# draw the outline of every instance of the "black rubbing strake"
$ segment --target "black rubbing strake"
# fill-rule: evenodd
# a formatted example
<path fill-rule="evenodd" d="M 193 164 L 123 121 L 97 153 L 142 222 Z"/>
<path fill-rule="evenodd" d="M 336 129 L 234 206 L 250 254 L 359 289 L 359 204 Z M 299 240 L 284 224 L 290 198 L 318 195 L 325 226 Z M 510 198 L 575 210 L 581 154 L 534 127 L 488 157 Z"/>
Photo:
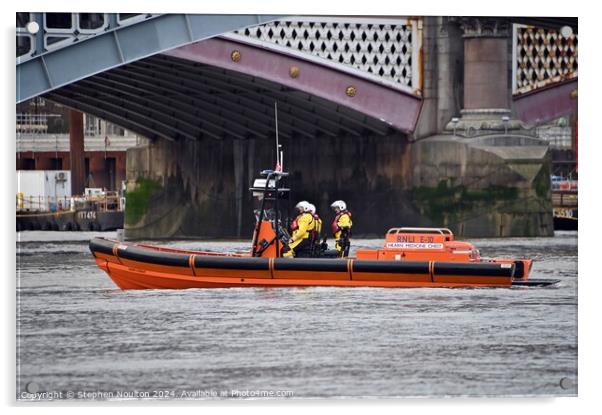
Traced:
<path fill-rule="evenodd" d="M 506 264 L 508 267 L 503 267 L 502 264 L 476 263 L 470 264 L 466 264 L 454 262 L 434 262 L 434 275 L 451 275 L 474 276 L 487 276 L 512 277 L 515 269 L 514 264 Z"/>
<path fill-rule="evenodd" d="M 114 241 L 110 241 L 102 238 L 93 238 L 89 243 L 89 248 L 92 253 L 98 252 L 104 254 L 113 255 L 113 247 L 116 243 Z"/>
<path fill-rule="evenodd" d="M 364 272 L 369 273 L 389 273 L 412 274 L 429 274 L 429 262 L 391 261 L 367 261 L 355 260 L 353 263 L 353 273 L 360 273 Z"/>
<path fill-rule="evenodd" d="M 231 269 L 242 270 L 269 270 L 269 258 L 252 258 L 220 256 L 203 256 L 199 255 L 195 256 L 194 263 L 195 268 Z"/>
<path fill-rule="evenodd" d="M 182 267 L 189 267 L 189 259 L 190 255 L 186 254 L 166 252 L 146 248 L 142 248 L 132 245 L 124 245 L 124 248 L 118 248 L 118 255 L 120 258 L 159 265 Z"/>
<path fill-rule="evenodd" d="M 324 272 L 348 272 L 347 264 L 347 260 L 339 259 L 324 259 L 302 258 L 277 258 L 274 262 L 274 271 L 301 271 Z"/>

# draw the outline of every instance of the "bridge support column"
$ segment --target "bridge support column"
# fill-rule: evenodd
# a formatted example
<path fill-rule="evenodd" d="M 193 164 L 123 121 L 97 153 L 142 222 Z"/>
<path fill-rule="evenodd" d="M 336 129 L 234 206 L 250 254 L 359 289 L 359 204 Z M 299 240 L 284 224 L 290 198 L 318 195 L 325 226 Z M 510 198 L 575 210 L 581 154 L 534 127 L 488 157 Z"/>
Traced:
<path fill-rule="evenodd" d="M 245 197 L 244 174 L 244 150 L 243 143 L 238 139 L 233 139 L 233 155 L 234 177 L 234 187 L 235 193 L 234 197 L 235 201 L 236 219 L 236 236 L 241 238 L 243 210 L 243 201 Z"/>
<path fill-rule="evenodd" d="M 70 110 L 69 119 L 70 149 L 71 190 L 72 195 L 79 195 L 84 193 L 85 181 L 85 170 L 84 166 L 85 162 L 84 147 L 84 136 L 83 113 L 75 110 Z"/>
<path fill-rule="evenodd" d="M 500 27 L 492 23 L 489 30 L 484 30 L 482 20 L 475 19 L 474 27 L 464 28 L 464 108 L 468 110 L 475 109 L 509 109 L 508 90 L 508 29 L 504 26 Z"/>
<path fill-rule="evenodd" d="M 511 74 L 509 59 L 511 24 L 507 19 L 491 17 L 466 17 L 459 20 L 463 32 L 464 44 L 464 103 L 460 118 L 447 124 L 446 130 L 470 137 L 477 136 L 484 133 L 501 132 L 505 134 L 518 132 L 523 133 L 526 128 L 519 120 L 513 119 L 510 104 L 511 92 L 509 88 L 509 81 Z"/>

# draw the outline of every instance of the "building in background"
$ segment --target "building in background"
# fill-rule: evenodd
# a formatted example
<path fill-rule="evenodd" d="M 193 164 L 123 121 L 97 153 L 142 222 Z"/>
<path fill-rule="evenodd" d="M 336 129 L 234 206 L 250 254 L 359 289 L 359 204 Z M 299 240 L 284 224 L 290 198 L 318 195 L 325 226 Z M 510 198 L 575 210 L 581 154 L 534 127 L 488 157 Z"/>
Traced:
<path fill-rule="evenodd" d="M 39 97 L 17 105 L 16 138 L 16 170 L 70 170 L 70 161 L 68 108 Z M 145 143 L 146 139 L 118 126 L 91 115 L 84 114 L 85 187 L 105 189 L 109 191 L 119 191 L 125 178 L 127 149 Z"/>

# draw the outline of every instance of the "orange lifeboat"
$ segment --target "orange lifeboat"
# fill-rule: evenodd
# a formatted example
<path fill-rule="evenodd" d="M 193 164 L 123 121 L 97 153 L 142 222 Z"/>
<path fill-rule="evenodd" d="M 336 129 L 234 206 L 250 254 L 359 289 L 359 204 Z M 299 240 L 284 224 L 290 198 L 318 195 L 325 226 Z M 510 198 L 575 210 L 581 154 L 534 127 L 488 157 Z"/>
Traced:
<path fill-rule="evenodd" d="M 528 280 L 532 262 L 528 259 L 482 259 L 472 243 L 453 241 L 453 235 L 448 229 L 420 229 L 396 228 L 389 231 L 383 249 L 356 250 L 356 258 L 284 258 L 269 256 L 253 257 L 249 254 L 233 253 L 229 254 L 198 251 L 189 251 L 138 244 L 129 244 L 98 238 L 93 239 L 90 243 L 90 248 L 99 267 L 104 270 L 121 289 L 150 289 L 217 288 L 255 286 L 271 287 L 302 286 L 331 286 L 414 287 L 509 287 L 515 285 L 547 285 L 557 282 L 552 280 Z"/>
<path fill-rule="evenodd" d="M 386 234 L 383 247 L 379 249 L 357 249 L 355 257 L 338 258 L 326 251 L 316 252 L 309 258 L 282 258 L 282 249 L 287 237 L 284 225 L 286 221 L 280 210 L 289 191 L 279 183 L 286 173 L 267 171 L 263 180 L 250 189 L 261 204 L 255 212 L 257 220 L 250 253 L 223 253 L 181 250 L 142 244 L 127 243 L 99 238 L 92 239 L 89 246 L 97 264 L 121 289 L 170 289 L 248 287 L 330 286 L 355 287 L 361 286 L 380 287 L 508 287 L 520 285 L 543 286 L 553 284 L 558 280 L 533 280 L 528 277 L 533 263 L 531 259 L 481 258 L 478 250 L 470 243 L 455 240 L 452 232 L 445 228 L 392 228 Z"/>

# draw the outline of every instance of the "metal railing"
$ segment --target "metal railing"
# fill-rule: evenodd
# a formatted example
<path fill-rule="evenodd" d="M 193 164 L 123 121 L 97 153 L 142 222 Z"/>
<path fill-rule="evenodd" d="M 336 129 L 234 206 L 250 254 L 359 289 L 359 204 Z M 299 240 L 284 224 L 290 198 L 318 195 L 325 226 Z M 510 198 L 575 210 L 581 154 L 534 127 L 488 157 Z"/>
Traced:
<path fill-rule="evenodd" d="M 44 134 L 22 133 L 17 135 L 17 152 L 49 152 L 58 151 L 62 152 L 69 151 L 70 146 L 68 134 Z M 146 143 L 147 139 L 140 136 L 125 136 L 108 135 L 104 136 L 84 136 L 84 151 L 125 151 L 130 148 Z"/>
<path fill-rule="evenodd" d="M 115 191 L 107 191 L 99 195 L 93 195 L 82 197 L 78 197 L 74 198 L 74 206 L 75 210 L 82 209 L 92 209 L 100 211 L 116 211 L 123 210 L 124 198 L 120 197 L 119 193 Z"/>
<path fill-rule="evenodd" d="M 16 204 L 17 212 L 55 212 L 71 210 L 72 202 L 72 198 L 68 196 L 26 196 L 19 192 L 16 197 Z"/>
<path fill-rule="evenodd" d="M 555 207 L 578 207 L 578 197 L 576 193 L 570 192 L 572 193 L 566 192 L 556 192 L 552 194 L 552 205 Z"/>
<path fill-rule="evenodd" d="M 16 207 L 17 213 L 59 212 L 81 210 L 110 211 L 120 211 L 124 210 L 125 198 L 121 197 L 118 192 L 108 192 L 103 194 L 83 197 L 61 196 L 26 196 L 19 192 L 16 197 Z"/>

